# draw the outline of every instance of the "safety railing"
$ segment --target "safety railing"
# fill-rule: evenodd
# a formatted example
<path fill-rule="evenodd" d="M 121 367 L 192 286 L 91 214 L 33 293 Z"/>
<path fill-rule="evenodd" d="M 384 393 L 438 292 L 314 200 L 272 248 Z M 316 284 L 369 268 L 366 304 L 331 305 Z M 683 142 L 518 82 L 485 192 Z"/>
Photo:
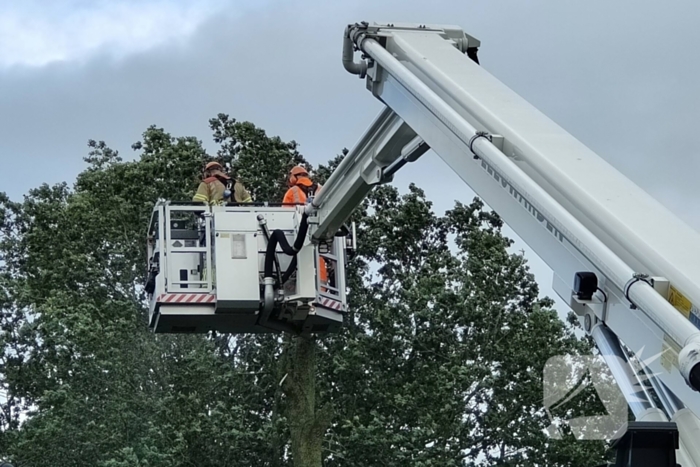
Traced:
<path fill-rule="evenodd" d="M 166 205 L 164 211 L 165 222 L 161 223 L 162 242 L 165 259 L 163 266 L 165 277 L 165 293 L 210 293 L 214 288 L 212 235 L 211 214 L 208 208 L 204 206 L 180 205 Z M 197 271 L 198 280 L 189 279 Z"/>
<path fill-rule="evenodd" d="M 316 249 L 316 259 L 317 271 L 316 278 L 317 302 L 323 306 L 329 306 L 328 299 L 334 302 L 330 307 L 339 311 L 344 311 L 346 302 L 345 289 L 345 259 L 344 248 L 345 244 L 344 240 L 336 237 L 330 244 L 319 244 Z M 323 281 L 320 273 L 321 261 L 325 262 L 326 276 L 326 280 Z"/>

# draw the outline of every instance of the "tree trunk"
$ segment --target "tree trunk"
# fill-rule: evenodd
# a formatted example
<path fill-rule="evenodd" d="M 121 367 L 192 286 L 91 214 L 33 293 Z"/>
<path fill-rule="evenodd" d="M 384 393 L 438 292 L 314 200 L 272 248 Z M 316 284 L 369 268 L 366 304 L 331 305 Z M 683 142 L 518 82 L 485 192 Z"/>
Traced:
<path fill-rule="evenodd" d="M 285 449 L 287 441 L 283 436 L 279 428 L 279 420 L 283 418 L 283 403 L 284 385 L 281 383 L 289 370 L 288 365 L 290 347 L 292 343 L 291 339 L 286 335 L 281 336 L 281 347 L 282 345 L 281 357 L 275 364 L 275 380 L 279 382 L 276 386 L 273 402 L 271 419 L 272 425 L 272 437 L 270 441 L 270 458 L 269 467 L 280 467 L 283 462 Z"/>
<path fill-rule="evenodd" d="M 286 392 L 289 404 L 288 413 L 291 441 L 291 449 L 294 467 L 322 467 L 322 444 L 325 433 L 330 423 L 331 413 L 330 404 L 318 410 L 316 406 L 316 344 L 313 340 L 301 338 L 293 338 L 288 376 L 286 383 Z"/>

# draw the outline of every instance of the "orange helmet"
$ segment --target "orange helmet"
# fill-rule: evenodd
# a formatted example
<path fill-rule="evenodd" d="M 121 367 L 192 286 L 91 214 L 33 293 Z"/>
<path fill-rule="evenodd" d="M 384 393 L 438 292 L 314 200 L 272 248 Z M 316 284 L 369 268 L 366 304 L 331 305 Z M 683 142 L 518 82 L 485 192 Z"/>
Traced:
<path fill-rule="evenodd" d="M 291 169 L 290 173 L 289 182 L 289 186 L 301 185 L 310 186 L 313 184 L 309 178 L 309 175 L 306 169 L 302 166 L 296 166 Z"/>

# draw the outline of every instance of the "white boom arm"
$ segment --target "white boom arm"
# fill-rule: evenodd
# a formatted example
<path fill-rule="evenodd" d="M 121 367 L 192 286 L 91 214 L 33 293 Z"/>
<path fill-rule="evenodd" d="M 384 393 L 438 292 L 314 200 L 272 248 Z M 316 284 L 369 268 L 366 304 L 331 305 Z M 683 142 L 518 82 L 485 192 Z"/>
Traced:
<path fill-rule="evenodd" d="M 375 185 L 388 181 L 396 170 L 432 149 L 554 270 L 554 289 L 578 315 L 605 357 L 623 352 L 617 339 L 633 352 L 657 387 L 654 392 L 667 394 L 664 413 L 697 435 L 700 408 L 700 316 L 700 241 L 700 235 L 674 216 L 657 201 L 482 68 L 475 57 L 479 42 L 454 26 L 384 25 L 362 23 L 347 27 L 344 38 L 343 63 L 348 71 L 366 79 L 367 88 L 386 106 L 312 202 L 317 213 L 310 230 L 315 241 L 330 238 Z M 659 409 L 648 416 L 652 404 L 633 404 L 629 378 L 610 366 L 638 419 L 666 417 Z M 593 272 L 597 278 L 592 298 L 576 292 L 574 282 L 576 272 Z M 699 442 L 681 449 L 684 465 L 700 465 Z M 353 50 L 362 52 L 363 60 L 355 63 Z"/>

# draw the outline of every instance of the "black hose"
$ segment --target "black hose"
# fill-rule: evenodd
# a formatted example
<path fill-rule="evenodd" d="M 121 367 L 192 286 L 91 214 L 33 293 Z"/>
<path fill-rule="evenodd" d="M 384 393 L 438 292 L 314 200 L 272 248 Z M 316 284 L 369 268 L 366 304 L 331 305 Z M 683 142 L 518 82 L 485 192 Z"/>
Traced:
<path fill-rule="evenodd" d="M 282 272 L 278 258 L 276 254 L 275 253 L 274 260 L 275 270 L 277 274 L 277 277 L 278 283 L 282 284 L 282 278 L 281 276 Z M 266 224 L 262 224 L 262 230 L 266 240 L 269 245 L 270 239 L 270 234 Z"/>
<path fill-rule="evenodd" d="M 264 267 L 264 277 L 272 277 L 274 260 L 276 253 L 277 245 L 280 245 L 284 253 L 290 256 L 294 256 L 296 253 L 289 244 L 283 231 L 279 230 L 276 230 L 271 233 L 270 240 L 267 245 Z"/>
<path fill-rule="evenodd" d="M 294 244 L 294 248 L 297 252 L 301 250 L 308 230 L 308 217 L 305 212 L 302 216 L 300 227 L 297 237 Z"/>
<path fill-rule="evenodd" d="M 297 263 L 297 258 L 298 257 L 294 256 L 291 261 L 287 269 L 284 273 L 281 279 L 281 285 L 285 284 L 289 279 L 296 269 Z"/>
<path fill-rule="evenodd" d="M 285 254 L 296 257 L 297 252 L 302 248 L 308 229 L 308 222 L 307 215 L 303 214 L 299 231 L 293 246 L 290 246 L 283 231 L 279 230 L 273 231 L 270 235 L 270 239 L 267 245 L 264 267 L 264 277 L 272 277 L 274 260 L 275 260 L 277 246 L 279 245 Z"/>

